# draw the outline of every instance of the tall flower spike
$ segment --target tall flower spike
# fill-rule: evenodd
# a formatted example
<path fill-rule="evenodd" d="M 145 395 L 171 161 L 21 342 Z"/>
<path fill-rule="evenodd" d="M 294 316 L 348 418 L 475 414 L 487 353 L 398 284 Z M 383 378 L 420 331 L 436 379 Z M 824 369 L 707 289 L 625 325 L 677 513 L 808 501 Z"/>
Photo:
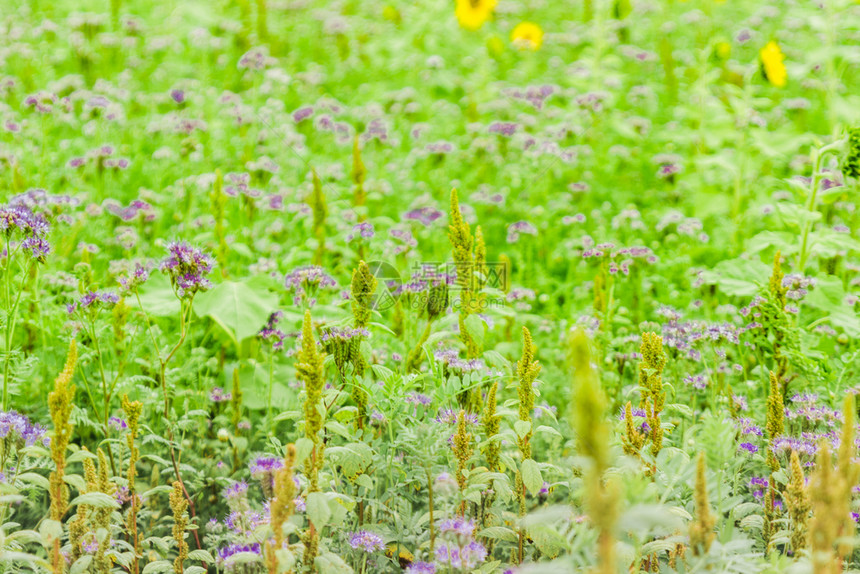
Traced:
<path fill-rule="evenodd" d="M 523 353 L 517 364 L 519 409 L 518 414 L 519 420 L 531 423 L 531 418 L 534 407 L 534 401 L 535 395 L 533 385 L 541 369 L 540 365 L 535 358 L 536 349 L 529 331 L 526 327 L 522 327 Z M 533 431 L 529 430 L 525 436 L 519 438 L 519 445 L 524 459 L 531 458 L 531 452 L 530 439 Z"/>
<path fill-rule="evenodd" d="M 136 493 L 136 463 L 139 457 L 139 451 L 135 443 L 139 426 L 139 418 L 142 411 L 142 403 L 138 401 L 130 401 L 126 394 L 122 398 L 122 407 L 125 414 L 128 427 L 126 438 L 129 451 L 129 465 L 127 473 L 128 491 L 130 503 L 126 524 L 130 539 L 136 556 L 140 553 L 140 549 L 137 528 L 137 515 L 139 503 Z M 131 565 L 131 574 L 136 574 L 139 570 L 139 565 L 135 557 Z"/>
<path fill-rule="evenodd" d="M 293 469 L 296 457 L 296 447 L 292 444 L 288 444 L 286 450 L 286 454 L 283 467 L 276 472 L 275 477 L 274 489 L 275 497 L 271 502 L 270 508 L 271 524 L 274 534 L 274 542 L 268 541 L 267 552 L 268 560 L 276 566 L 273 572 L 277 572 L 277 558 L 275 553 L 283 547 L 284 539 L 283 526 L 294 512 L 294 501 L 296 494 L 296 487 L 293 477 Z"/>
<path fill-rule="evenodd" d="M 811 509 L 811 503 L 802 468 L 797 452 L 792 449 L 790 465 L 790 478 L 783 496 L 791 523 L 791 546 L 794 556 L 798 557 L 802 551 L 807 550 L 808 540 L 808 522 Z"/>
<path fill-rule="evenodd" d="M 96 531 L 103 530 L 107 533 L 99 542 L 97 551 L 93 563 L 96 570 L 99 574 L 109 574 L 113 563 L 112 558 L 107 556 L 106 553 L 111 544 L 110 528 L 111 508 L 102 506 L 95 509 L 94 527 Z M 103 450 L 99 448 L 97 452 L 98 460 L 97 491 L 114 498 L 116 487 L 109 479 L 108 472 L 109 465 Z"/>
<path fill-rule="evenodd" d="M 318 242 L 318 246 L 314 256 L 314 264 L 320 266 L 322 262 L 325 251 L 325 222 L 328 212 L 327 206 L 322 184 L 315 169 L 312 171 L 313 185 L 313 191 L 308 202 L 310 204 L 313 214 L 313 227 L 314 235 Z"/>
<path fill-rule="evenodd" d="M 662 345 L 662 337 L 652 332 L 642 333 L 642 342 L 640 348 L 642 356 L 642 362 L 640 366 L 639 381 L 642 395 L 641 406 L 649 413 L 647 422 L 650 427 L 651 454 L 656 458 L 662 448 L 663 432 L 660 416 L 665 403 L 665 392 L 663 391 L 662 374 L 666 361 Z"/>
<path fill-rule="evenodd" d="M 71 438 L 73 427 L 70 422 L 70 418 L 74 400 L 75 388 L 71 383 L 77 361 L 77 351 L 75 341 L 71 339 L 66 362 L 63 370 L 55 381 L 54 391 L 49 394 L 49 407 L 54 429 L 54 434 L 51 441 L 51 456 L 56 468 L 50 475 L 51 515 L 52 520 L 61 521 L 66 512 L 68 505 L 68 490 L 64 483 L 65 459 L 65 453 Z"/>
<path fill-rule="evenodd" d="M 767 400 L 767 410 L 766 429 L 771 446 L 776 439 L 784 434 L 784 418 L 785 410 L 783 398 L 780 387 L 774 372 L 770 372 L 770 388 Z M 773 449 L 768 448 L 767 462 L 773 472 L 777 472 L 780 466 Z"/>
<path fill-rule="evenodd" d="M 860 126 L 856 126 L 848 130 L 848 146 L 847 153 L 844 159 L 842 168 L 843 174 L 846 178 L 851 177 L 860 180 Z"/>
<path fill-rule="evenodd" d="M 324 423 L 322 411 L 323 407 L 322 395 L 325 384 L 324 374 L 323 355 L 318 349 L 313 334 L 312 320 L 310 312 L 306 310 L 303 323 L 301 348 L 298 354 L 296 366 L 297 373 L 304 383 L 306 395 L 304 406 L 305 429 L 305 436 L 314 443 L 314 450 L 306 462 L 306 473 L 310 481 L 309 493 L 318 491 L 318 470 L 322 465 L 323 445 L 319 435 Z"/>
<path fill-rule="evenodd" d="M 475 245 L 474 250 L 475 272 L 478 274 L 477 283 L 479 290 L 483 288 L 487 279 L 486 275 L 487 271 L 486 264 L 487 255 L 486 250 L 486 246 L 481 226 L 477 224 L 475 231 L 475 237 L 474 241 Z"/>
<path fill-rule="evenodd" d="M 712 513 L 708 494 L 705 474 L 706 470 L 704 453 L 700 453 L 698 457 L 695 484 L 695 503 L 696 515 L 690 526 L 690 542 L 694 555 L 700 555 L 707 554 L 715 537 L 714 530 L 716 520 Z"/>
<path fill-rule="evenodd" d="M 355 188 L 354 206 L 361 206 L 365 204 L 366 198 L 364 186 L 366 175 L 366 169 L 362 159 L 358 136 L 356 136 L 353 145 L 353 167 L 352 176 Z"/>
<path fill-rule="evenodd" d="M 774 258 L 772 273 L 769 279 L 768 289 L 781 310 L 785 307 L 787 301 L 786 297 L 788 288 L 783 286 L 784 274 L 781 265 L 781 252 L 777 251 Z"/>
<path fill-rule="evenodd" d="M 360 261 L 357 269 L 353 270 L 350 295 L 352 311 L 354 319 L 354 324 L 356 328 L 363 328 L 367 326 L 370 321 L 373 304 L 373 295 L 377 287 L 378 281 L 371 271 L 369 267 L 364 261 Z"/>
<path fill-rule="evenodd" d="M 484 453 L 486 457 L 488 469 L 492 472 L 496 472 L 499 470 L 500 452 L 500 442 L 494 438 L 498 435 L 500 428 L 500 415 L 497 414 L 497 395 L 498 383 L 496 380 L 491 387 L 488 394 L 483 417 L 483 424 L 487 441 Z"/>
<path fill-rule="evenodd" d="M 645 435 L 636 428 L 634 423 L 633 416 L 632 405 L 629 400 L 625 406 L 625 413 L 624 417 L 625 423 L 625 434 L 622 438 L 623 447 L 626 454 L 630 455 L 639 456 L 642 447 L 645 441 Z"/>
<path fill-rule="evenodd" d="M 184 574 L 183 564 L 188 555 L 188 545 L 185 539 L 185 532 L 188 521 L 188 517 L 187 513 L 188 503 L 183 493 L 182 486 L 178 481 L 174 481 L 172 490 L 169 495 L 169 504 L 173 514 L 174 523 L 172 529 L 172 534 L 178 548 L 178 554 L 174 561 L 174 574 Z"/>
<path fill-rule="evenodd" d="M 459 203 L 457 190 L 453 189 L 451 193 L 450 221 L 448 234 L 455 266 L 458 286 L 460 291 L 459 327 L 461 340 L 466 348 L 467 356 L 471 358 L 477 358 L 480 354 L 480 348 L 468 330 L 466 320 L 469 316 L 477 311 L 477 302 L 474 297 L 475 267 L 475 260 L 473 252 L 473 238 L 469 226 L 463 218 Z"/>
<path fill-rule="evenodd" d="M 465 473 L 469 461 L 473 453 L 472 440 L 472 435 L 467 431 L 466 414 L 464 410 L 460 410 L 458 417 L 457 430 L 453 438 L 453 451 L 458 464 L 456 479 L 462 496 L 466 488 L 467 478 Z M 460 507 L 459 514 L 462 515 L 465 513 L 465 499 Z"/>
<path fill-rule="evenodd" d="M 210 191 L 211 212 L 214 219 L 214 229 L 218 244 L 216 253 L 222 277 L 227 278 L 227 270 L 228 248 L 224 223 L 227 199 L 227 195 L 223 191 L 223 176 L 220 170 L 216 169 L 215 174 L 216 178 L 211 193 Z"/>
<path fill-rule="evenodd" d="M 573 374 L 572 414 L 579 452 L 592 462 L 585 476 L 586 495 L 586 506 L 590 520 L 598 532 L 598 574 L 612 574 L 616 573 L 615 538 L 614 532 L 618 515 L 618 505 L 620 486 L 615 478 L 604 479 L 604 475 L 610 464 L 610 429 L 605 419 L 606 399 L 600 384 L 597 372 L 593 365 L 588 338 L 583 329 L 578 329 L 570 335 L 567 344 L 569 368 Z"/>

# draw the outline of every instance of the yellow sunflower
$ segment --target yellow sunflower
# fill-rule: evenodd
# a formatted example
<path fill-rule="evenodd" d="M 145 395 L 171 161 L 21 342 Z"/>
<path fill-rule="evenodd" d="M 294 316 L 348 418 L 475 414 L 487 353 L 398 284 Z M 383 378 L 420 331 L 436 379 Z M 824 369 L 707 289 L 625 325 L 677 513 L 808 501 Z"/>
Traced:
<path fill-rule="evenodd" d="M 784 56 L 778 44 L 772 40 L 765 47 L 760 50 L 760 57 L 764 75 L 767 80 L 773 85 L 777 87 L 785 87 L 787 80 L 787 74 L 784 62 Z"/>
<path fill-rule="evenodd" d="M 512 43 L 518 48 L 525 49 L 535 50 L 539 49 L 542 43 L 543 33 L 542 29 L 536 24 L 529 22 L 522 22 L 513 29 L 511 36 Z"/>
<path fill-rule="evenodd" d="M 456 9 L 455 14 L 459 22 L 462 27 L 471 30 L 477 30 L 490 18 L 498 0 L 456 0 Z"/>

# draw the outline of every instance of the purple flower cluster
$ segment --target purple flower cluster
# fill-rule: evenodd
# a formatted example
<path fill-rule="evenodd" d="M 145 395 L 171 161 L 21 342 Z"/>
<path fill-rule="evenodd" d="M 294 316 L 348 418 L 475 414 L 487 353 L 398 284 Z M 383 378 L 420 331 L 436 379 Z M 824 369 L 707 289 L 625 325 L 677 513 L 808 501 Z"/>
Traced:
<path fill-rule="evenodd" d="M 90 291 L 82 296 L 79 300 L 68 305 L 67 308 L 68 313 L 71 314 L 78 310 L 96 312 L 102 309 L 110 309 L 118 303 L 120 298 L 118 294 L 108 291 Z"/>
<path fill-rule="evenodd" d="M 436 574 L 436 568 L 433 563 L 425 562 L 414 562 L 406 568 L 405 573 L 408 574 Z"/>
<path fill-rule="evenodd" d="M 14 235 L 20 239 L 20 249 L 29 253 L 34 260 L 42 262 L 50 251 L 50 246 L 46 238 L 51 227 L 41 214 L 35 213 L 28 208 L 21 205 L 0 206 L 0 232 L 10 238 Z"/>
<path fill-rule="evenodd" d="M 145 221 L 151 221 L 156 218 L 156 214 L 153 208 L 147 201 L 139 200 L 134 200 L 126 207 L 115 201 L 106 202 L 105 206 L 106 210 L 127 222 L 134 220 L 140 217 Z"/>
<path fill-rule="evenodd" d="M 352 548 L 358 550 L 368 553 L 372 553 L 376 551 L 381 551 L 384 547 L 383 539 L 379 535 L 369 531 L 358 531 L 349 535 L 349 543 Z"/>
<path fill-rule="evenodd" d="M 526 221 L 523 220 L 516 222 L 509 225 L 507 231 L 507 243 L 516 243 L 520 238 L 521 234 L 525 234 L 535 236 L 538 234 L 537 228 L 532 224 Z"/>
<path fill-rule="evenodd" d="M 135 263 L 135 269 L 130 273 L 120 275 L 117 279 L 121 289 L 125 293 L 130 293 L 136 291 L 138 287 L 145 283 L 149 278 L 150 273 L 148 268 L 139 263 Z"/>
<path fill-rule="evenodd" d="M 337 282 L 325 272 L 323 268 L 319 266 L 311 265 L 296 268 L 285 275 L 284 281 L 286 289 L 294 293 L 294 305 L 300 305 L 303 300 L 307 299 L 310 306 L 314 305 L 316 301 L 312 296 L 317 289 L 333 289 L 337 288 Z"/>
<path fill-rule="evenodd" d="M 468 360 L 460 358 L 457 349 L 447 349 L 441 348 L 434 351 L 434 358 L 441 363 L 448 369 L 453 371 L 466 372 L 478 371 L 486 369 L 486 365 L 483 360 L 479 358 Z"/>
<path fill-rule="evenodd" d="M 362 328 L 336 327 L 327 328 L 322 334 L 319 340 L 324 343 L 338 341 L 347 341 L 356 338 L 368 337 L 370 334 L 369 330 Z"/>
<path fill-rule="evenodd" d="M 444 534 L 446 533 L 467 539 L 471 539 L 475 531 L 475 522 L 458 516 L 454 518 L 442 521 L 439 525 L 439 531 Z"/>
<path fill-rule="evenodd" d="M 215 403 L 226 402 L 232 400 L 232 393 L 226 392 L 220 387 L 214 387 L 210 392 L 209 397 L 211 401 Z"/>
<path fill-rule="evenodd" d="M 160 266 L 161 271 L 169 275 L 177 295 L 181 298 L 191 297 L 199 291 L 206 291 L 211 287 L 211 283 L 206 276 L 213 270 L 213 262 L 210 256 L 200 249 L 192 246 L 186 242 L 181 241 L 168 244 L 168 255 L 162 262 Z"/>
<path fill-rule="evenodd" d="M 432 397 L 424 394 L 415 392 L 410 392 L 412 393 L 407 394 L 404 400 L 407 403 L 416 405 L 429 406 L 432 402 Z"/>
<path fill-rule="evenodd" d="M 271 477 L 275 471 L 280 470 L 284 464 L 282 458 L 267 456 L 258 456 L 253 459 L 249 468 L 251 475 L 256 479 L 262 479 L 266 477 Z"/>
<path fill-rule="evenodd" d="M 351 232 L 347 235 L 346 240 L 348 242 L 352 242 L 358 235 L 363 239 L 372 239 L 375 235 L 375 230 L 373 225 L 369 222 L 364 221 L 354 225 Z"/>
<path fill-rule="evenodd" d="M 286 336 L 284 332 L 277 328 L 278 323 L 283 316 L 283 312 L 277 311 L 271 314 L 265 326 L 258 332 L 258 336 L 262 341 L 272 344 L 272 351 L 281 351 L 284 346 L 284 340 Z"/>
<path fill-rule="evenodd" d="M 247 495 L 248 485 L 244 480 L 242 481 L 234 483 L 222 490 L 222 496 L 229 501 L 235 500 L 243 498 Z"/>
<path fill-rule="evenodd" d="M 248 553 L 262 555 L 260 543 L 242 544 L 238 544 L 234 543 L 218 550 L 217 561 L 219 566 L 229 570 L 235 565 L 229 560 L 234 556 L 241 553 Z"/>
<path fill-rule="evenodd" d="M 46 429 L 37 423 L 33 423 L 25 416 L 15 411 L 0 411 L 0 439 L 8 440 L 14 443 L 17 447 L 32 446 L 39 442 L 47 447 L 50 443 L 49 437 L 45 436 Z"/>
<path fill-rule="evenodd" d="M 125 420 L 118 417 L 110 417 L 108 423 L 109 427 L 118 432 L 124 430 L 128 428 L 128 426 Z"/>
<path fill-rule="evenodd" d="M 472 541 L 463 546 L 458 546 L 446 544 L 439 545 L 436 550 L 436 561 L 439 565 L 459 570 L 470 571 L 474 569 L 486 559 L 487 555 L 487 550 L 482 544 L 476 541 Z"/>
<path fill-rule="evenodd" d="M 440 409 L 435 419 L 436 422 L 444 424 L 453 425 L 458 423 L 459 413 L 451 409 L 445 408 Z M 477 414 L 467 412 L 464 416 L 468 424 L 477 424 L 479 419 Z"/>
<path fill-rule="evenodd" d="M 410 210 L 403 214 L 403 219 L 408 220 L 417 221 L 426 227 L 430 225 L 435 221 L 443 216 L 443 213 L 439 210 L 433 207 L 426 206 Z"/>

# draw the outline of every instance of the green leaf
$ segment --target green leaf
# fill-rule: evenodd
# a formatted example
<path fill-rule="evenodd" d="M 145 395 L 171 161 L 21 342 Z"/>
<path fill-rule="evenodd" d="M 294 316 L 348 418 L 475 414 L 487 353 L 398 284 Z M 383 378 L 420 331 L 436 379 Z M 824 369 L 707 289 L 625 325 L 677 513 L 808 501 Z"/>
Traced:
<path fill-rule="evenodd" d="M 47 548 L 52 544 L 54 540 L 62 538 L 63 532 L 63 527 L 61 522 L 49 519 L 44 519 L 39 527 L 39 532 L 43 545 Z"/>
<path fill-rule="evenodd" d="M 514 429 L 517 435 L 520 439 L 524 438 L 531 430 L 532 426 L 530 421 L 525 421 L 519 420 L 514 423 Z"/>
<path fill-rule="evenodd" d="M 20 481 L 37 486 L 45 490 L 48 490 L 50 485 L 48 479 L 41 475 L 31 472 L 21 474 L 17 477 Z"/>
<path fill-rule="evenodd" d="M 202 561 L 208 563 L 214 563 L 214 558 L 208 551 L 201 549 L 189 552 L 188 559 L 198 561 Z"/>
<path fill-rule="evenodd" d="M 535 431 L 536 434 L 540 434 L 545 433 L 554 435 L 560 437 L 564 436 L 556 429 L 552 427 L 545 425 L 541 425 L 536 428 Z"/>
<path fill-rule="evenodd" d="M 295 441 L 296 453 L 296 465 L 301 464 L 312 451 L 314 447 L 314 444 L 312 440 L 306 437 L 302 437 Z"/>
<path fill-rule="evenodd" d="M 306 512 L 310 520 L 317 530 L 321 530 L 328 522 L 331 516 L 331 511 L 329 507 L 327 498 L 322 492 L 314 492 L 309 494 L 306 500 Z"/>
<path fill-rule="evenodd" d="M 93 557 L 92 555 L 83 555 L 76 560 L 69 570 L 70 574 L 83 574 L 89 571 L 89 568 L 91 564 Z M 143 570 L 146 572 L 146 569 Z"/>
<path fill-rule="evenodd" d="M 470 337 L 475 341 L 479 348 L 483 346 L 485 327 L 484 321 L 476 314 L 471 314 L 466 317 L 464 323 L 467 331 Z"/>
<path fill-rule="evenodd" d="M 508 528 L 500 526 L 492 526 L 484 529 L 477 533 L 477 537 L 481 537 L 495 539 L 510 542 L 516 542 L 518 539 L 517 534 L 512 530 Z"/>
<path fill-rule="evenodd" d="M 278 307 L 278 297 L 259 282 L 253 279 L 243 282 L 225 281 L 209 291 L 197 295 L 194 304 L 195 313 L 199 316 L 212 318 L 230 337 L 236 343 L 257 334 L 266 323 L 270 315 Z"/>
<path fill-rule="evenodd" d="M 140 287 L 139 292 L 140 305 L 138 305 L 138 297 L 129 297 L 126 302 L 131 306 L 140 308 L 149 315 L 159 317 L 174 316 L 178 317 L 180 310 L 180 303 L 167 277 L 160 273 L 153 273 L 148 281 Z"/>
<path fill-rule="evenodd" d="M 537 495 L 543 485 L 543 479 L 537 463 L 532 459 L 525 459 L 522 463 L 521 470 L 523 483 L 531 495 L 533 496 Z"/>
<path fill-rule="evenodd" d="M 144 567 L 142 574 L 152 574 L 170 572 L 173 570 L 173 563 L 168 560 L 157 560 L 159 561 L 151 562 Z"/>
<path fill-rule="evenodd" d="M 771 269 L 760 261 L 740 258 L 721 261 L 711 270 L 705 271 L 700 275 L 705 283 L 716 286 L 727 295 L 742 297 L 750 297 L 756 294 L 760 288 L 757 282 L 764 282 L 770 275 Z"/>
<path fill-rule="evenodd" d="M 72 506 L 83 504 L 97 508 L 107 508 L 118 509 L 119 505 L 113 497 L 107 494 L 99 492 L 92 492 L 90 493 L 82 494 L 73 500 L 69 505 Z"/>

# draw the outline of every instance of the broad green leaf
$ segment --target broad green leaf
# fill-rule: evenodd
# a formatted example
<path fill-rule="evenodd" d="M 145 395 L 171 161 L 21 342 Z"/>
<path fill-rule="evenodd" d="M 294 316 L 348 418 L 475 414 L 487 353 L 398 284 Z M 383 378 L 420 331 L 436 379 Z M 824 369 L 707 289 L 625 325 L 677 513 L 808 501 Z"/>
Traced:
<path fill-rule="evenodd" d="M 70 504 L 70 506 L 74 506 L 83 504 L 97 508 L 109 508 L 118 509 L 119 505 L 115 498 L 107 494 L 99 492 L 91 492 L 76 497 Z"/>
<path fill-rule="evenodd" d="M 267 287 L 253 280 L 243 282 L 225 281 L 206 292 L 196 296 L 193 309 L 198 316 L 211 318 L 220 325 L 235 343 L 257 334 L 266 323 L 271 313 L 277 309 L 278 303 L 277 295 L 269 291 Z"/>
<path fill-rule="evenodd" d="M 322 492 L 314 492 L 309 494 L 306 500 L 306 512 L 309 518 L 317 530 L 321 530 L 328 522 L 331 516 L 331 510 L 330 510 L 327 497 Z"/>
<path fill-rule="evenodd" d="M 520 439 L 524 438 L 531 430 L 532 426 L 530 421 L 525 421 L 519 420 L 514 423 L 514 429 L 517 435 Z"/>
<path fill-rule="evenodd" d="M 543 485 L 543 479 L 537 463 L 532 459 L 525 459 L 522 463 L 521 468 L 523 483 L 532 496 L 536 496 L 542 487 Z"/>

